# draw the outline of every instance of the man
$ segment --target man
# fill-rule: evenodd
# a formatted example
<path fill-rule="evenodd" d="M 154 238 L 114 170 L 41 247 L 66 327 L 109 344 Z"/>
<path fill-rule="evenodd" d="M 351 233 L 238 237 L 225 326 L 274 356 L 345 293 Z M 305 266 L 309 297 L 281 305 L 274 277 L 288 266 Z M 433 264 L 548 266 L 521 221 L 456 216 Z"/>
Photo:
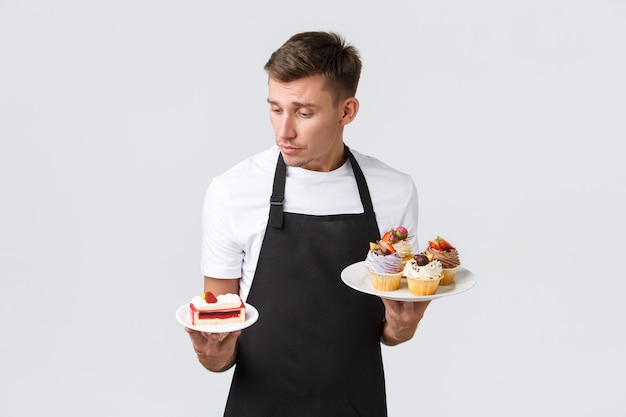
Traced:
<path fill-rule="evenodd" d="M 205 291 L 216 293 L 238 293 L 259 311 L 259 321 L 245 330 L 224 334 L 207 334 L 187 329 L 200 363 L 210 371 L 219 372 L 236 365 L 224 416 L 383 416 L 387 414 L 380 343 L 393 346 L 411 339 L 428 304 L 392 301 L 360 293 L 342 284 L 340 273 L 346 266 L 365 259 L 370 242 L 377 241 L 386 230 L 403 224 L 415 238 L 417 221 L 417 193 L 411 178 L 373 158 L 358 153 L 344 145 L 343 130 L 358 115 L 359 103 L 355 96 L 361 69 L 358 52 L 335 33 L 307 32 L 294 35 L 271 56 L 265 67 L 268 77 L 268 103 L 277 146 L 245 160 L 213 180 L 207 190 L 203 215 L 202 267 Z M 383 147 L 389 138 L 380 138 Z"/>

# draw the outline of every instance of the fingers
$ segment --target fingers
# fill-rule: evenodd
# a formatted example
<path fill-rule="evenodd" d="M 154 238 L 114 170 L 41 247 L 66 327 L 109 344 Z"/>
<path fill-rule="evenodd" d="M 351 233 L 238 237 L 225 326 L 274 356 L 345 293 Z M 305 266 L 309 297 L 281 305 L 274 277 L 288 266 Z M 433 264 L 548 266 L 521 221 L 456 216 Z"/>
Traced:
<path fill-rule="evenodd" d="M 219 343 L 222 333 L 210 333 L 202 332 L 187 328 L 184 329 L 189 335 L 192 342 L 194 346 L 198 346 L 215 345 Z"/>
<path fill-rule="evenodd" d="M 242 331 L 234 331 L 236 332 L 216 333 L 204 333 L 205 337 L 208 337 L 213 340 L 217 340 L 218 344 L 224 344 L 228 343 L 235 342 L 240 335 Z"/>
<path fill-rule="evenodd" d="M 420 321 L 424 314 L 431 300 L 416 302 L 407 302 L 383 299 L 386 310 L 386 318 L 389 320 L 405 323 L 416 323 Z"/>
<path fill-rule="evenodd" d="M 223 349 L 230 349 L 234 344 L 241 333 L 241 331 L 222 333 L 209 333 L 197 331 L 189 328 L 185 328 L 185 331 L 189 334 L 194 350 L 198 355 L 205 356 L 214 355 L 218 353 Z"/>
<path fill-rule="evenodd" d="M 428 306 L 431 300 L 414 302 L 409 302 L 392 300 L 383 298 L 382 300 L 386 308 L 398 313 L 424 312 Z"/>
<path fill-rule="evenodd" d="M 413 304 L 413 312 L 418 314 L 423 315 L 426 309 L 427 308 L 431 301 L 427 299 L 427 301 L 411 303 Z"/>

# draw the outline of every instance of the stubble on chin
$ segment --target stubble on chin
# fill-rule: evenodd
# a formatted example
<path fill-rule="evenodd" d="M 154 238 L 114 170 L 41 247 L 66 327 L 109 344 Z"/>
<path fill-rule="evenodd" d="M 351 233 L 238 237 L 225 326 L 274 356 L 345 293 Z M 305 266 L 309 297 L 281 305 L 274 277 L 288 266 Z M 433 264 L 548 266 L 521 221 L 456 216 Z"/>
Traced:
<path fill-rule="evenodd" d="M 286 165 L 292 167 L 297 167 L 299 168 L 304 166 L 311 162 L 314 159 L 309 159 L 295 158 L 283 155 L 283 161 L 284 159 Z"/>

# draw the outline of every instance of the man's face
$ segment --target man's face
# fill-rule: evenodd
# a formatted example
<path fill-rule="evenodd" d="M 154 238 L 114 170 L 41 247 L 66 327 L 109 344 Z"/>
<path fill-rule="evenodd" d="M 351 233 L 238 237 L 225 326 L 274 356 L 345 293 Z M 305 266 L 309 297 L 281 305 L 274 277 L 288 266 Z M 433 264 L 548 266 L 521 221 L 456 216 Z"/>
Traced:
<path fill-rule="evenodd" d="M 269 78 L 269 88 L 270 120 L 273 127 L 276 141 L 287 165 L 318 171 L 329 171 L 337 168 L 343 161 L 344 156 L 343 133 L 343 127 L 345 123 L 345 111 L 343 102 L 334 107 L 331 93 L 324 89 L 324 80 L 321 74 L 288 82 L 282 82 Z"/>

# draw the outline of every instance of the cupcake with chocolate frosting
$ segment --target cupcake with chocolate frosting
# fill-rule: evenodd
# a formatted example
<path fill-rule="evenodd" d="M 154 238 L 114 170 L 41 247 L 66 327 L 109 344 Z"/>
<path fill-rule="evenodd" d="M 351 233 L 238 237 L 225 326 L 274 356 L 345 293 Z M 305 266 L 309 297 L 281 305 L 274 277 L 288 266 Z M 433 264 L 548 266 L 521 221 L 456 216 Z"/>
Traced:
<path fill-rule="evenodd" d="M 457 249 L 444 239 L 437 235 L 437 238 L 429 242 L 428 248 L 422 254 L 430 255 L 441 263 L 443 270 L 443 277 L 439 285 L 450 285 L 454 283 L 456 272 L 461 263 Z"/>

